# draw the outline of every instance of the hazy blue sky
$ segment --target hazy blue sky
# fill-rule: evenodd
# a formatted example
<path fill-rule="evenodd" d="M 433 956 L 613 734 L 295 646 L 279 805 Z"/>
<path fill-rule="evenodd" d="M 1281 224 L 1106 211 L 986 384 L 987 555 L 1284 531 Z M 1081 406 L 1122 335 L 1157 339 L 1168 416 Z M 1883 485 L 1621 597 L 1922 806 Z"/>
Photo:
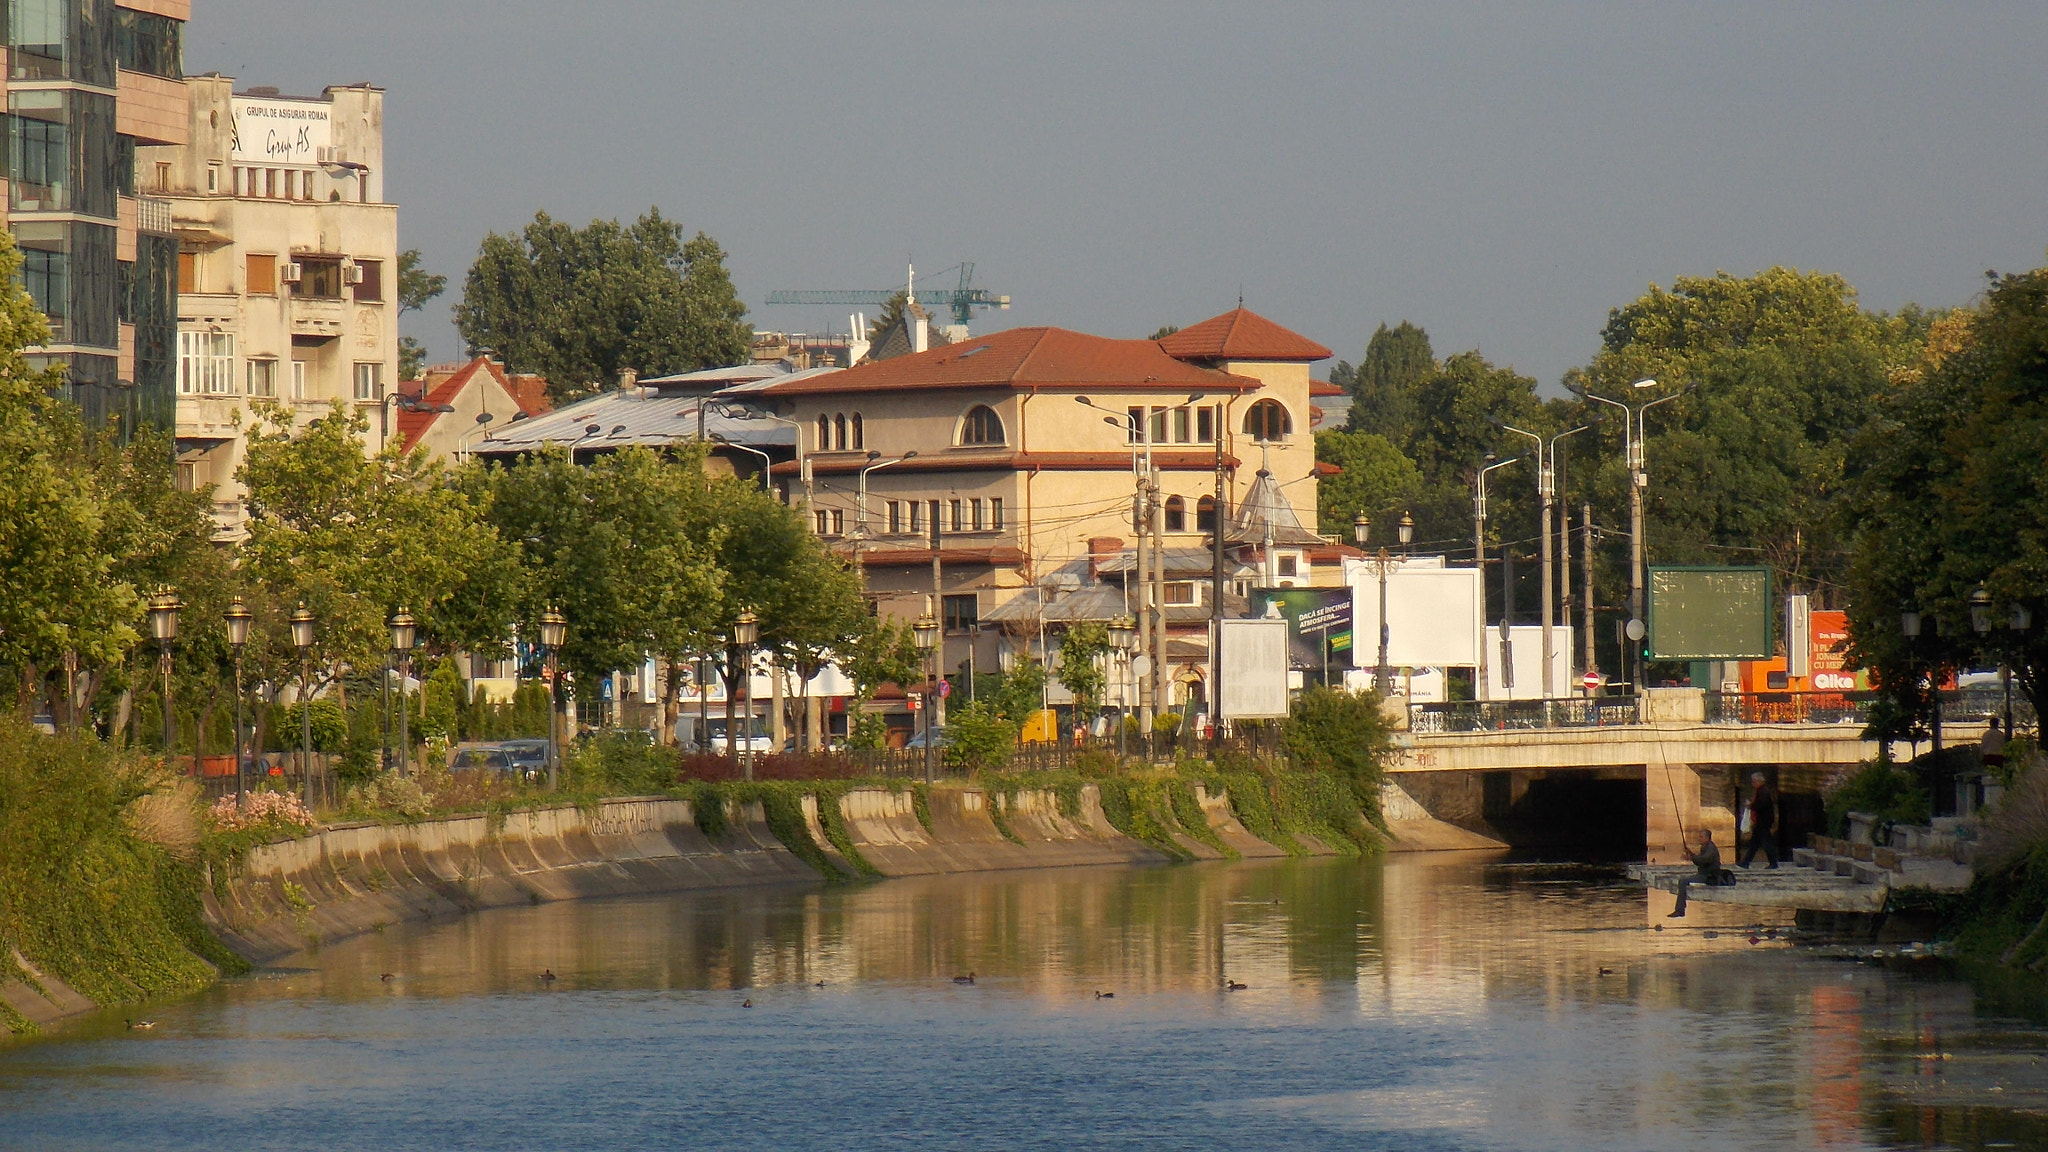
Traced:
<path fill-rule="evenodd" d="M 1439 354 L 1474 347 L 1548 383 L 1592 354 L 1608 309 L 1678 275 L 1752 271 L 1776 263 L 1843 273 L 1872 308 L 1962 303 L 1980 289 L 1982 273 L 2042 264 L 2048 223 L 2048 4 L 1337 5 L 1084 3 L 692 4 L 645 0 L 195 0 L 186 67 L 303 93 L 366 79 L 386 88 L 387 191 L 401 206 L 401 240 L 449 278 L 451 303 L 485 230 L 514 230 L 541 208 L 575 223 L 653 206 L 722 242 L 756 327 L 822 330 L 840 311 L 762 307 L 774 288 L 880 287 L 899 282 L 906 256 L 928 271 L 972 259 L 979 283 L 1016 300 L 980 327 L 1050 324 L 1127 337 L 1245 304 L 1356 359 L 1376 324 L 1407 318 L 1428 328 Z M 409 327 L 440 358 L 459 350 L 443 307 Z"/>

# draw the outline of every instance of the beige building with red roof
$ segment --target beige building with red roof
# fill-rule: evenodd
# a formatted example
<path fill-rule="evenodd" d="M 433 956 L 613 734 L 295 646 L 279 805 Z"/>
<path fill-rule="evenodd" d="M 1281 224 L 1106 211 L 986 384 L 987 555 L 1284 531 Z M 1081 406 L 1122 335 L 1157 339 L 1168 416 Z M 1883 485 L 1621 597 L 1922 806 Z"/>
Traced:
<path fill-rule="evenodd" d="M 480 355 L 464 364 L 433 366 L 418 380 L 402 384 L 393 433 L 404 452 L 422 446 L 433 456 L 451 464 L 459 463 L 481 440 L 505 430 L 510 424 L 552 411 L 543 376 L 507 372 L 503 364 Z"/>
<path fill-rule="evenodd" d="M 1020 328 L 766 387 L 754 396 L 802 425 L 808 484 L 792 462 L 774 473 L 792 499 L 808 498 L 817 531 L 856 554 L 879 610 L 897 619 L 920 616 L 934 593 L 930 525 L 939 521 L 940 605 L 950 635 L 947 667 L 963 658 L 967 627 L 1060 570 L 1099 554 L 1108 539 L 1120 548 L 1133 538 L 1134 495 L 1148 455 L 1157 484 L 1163 544 L 1184 557 L 1207 547 L 1220 471 L 1227 516 L 1263 472 L 1302 524 L 1315 524 L 1317 501 L 1309 366 L 1331 350 L 1241 308 L 1157 340 L 1110 339 L 1056 328 Z M 1204 619 L 1212 596 L 1208 582 L 1185 572 L 1168 585 L 1167 600 Z M 1289 555 L 1289 582 L 1312 582 L 1312 549 L 1297 545 Z M 994 666 L 991 642 L 976 655 Z M 1342 582 L 1333 563 L 1327 583 Z"/>

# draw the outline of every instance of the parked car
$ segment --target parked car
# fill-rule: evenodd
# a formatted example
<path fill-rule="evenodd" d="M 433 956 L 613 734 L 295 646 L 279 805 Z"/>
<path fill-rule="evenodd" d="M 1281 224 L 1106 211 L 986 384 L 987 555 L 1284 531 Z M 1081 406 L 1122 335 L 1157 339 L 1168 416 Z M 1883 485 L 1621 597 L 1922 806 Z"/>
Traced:
<path fill-rule="evenodd" d="M 504 749 L 511 762 L 512 768 L 528 781 L 535 781 L 546 776 L 548 757 L 548 740 L 529 737 L 500 742 L 500 746 Z"/>
<path fill-rule="evenodd" d="M 472 742 L 459 745 L 451 750 L 449 766 L 451 771 L 475 770 L 487 770 L 497 773 L 508 773 L 514 769 L 511 757 L 501 744 L 493 743 Z"/>
<path fill-rule="evenodd" d="M 902 747 L 906 749 L 922 749 L 926 746 L 928 734 L 932 747 L 943 749 L 950 743 L 946 728 L 942 726 L 931 730 L 929 734 L 924 730 L 920 730 L 912 735 Z"/>

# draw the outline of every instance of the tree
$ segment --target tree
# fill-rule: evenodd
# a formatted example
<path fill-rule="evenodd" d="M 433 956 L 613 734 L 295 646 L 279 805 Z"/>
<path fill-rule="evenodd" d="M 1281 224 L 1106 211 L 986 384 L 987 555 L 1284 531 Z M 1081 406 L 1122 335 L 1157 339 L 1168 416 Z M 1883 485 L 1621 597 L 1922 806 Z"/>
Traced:
<path fill-rule="evenodd" d="M 1333 372 L 1332 381 L 1347 387 L 1354 397 L 1347 429 L 1380 433 L 1396 444 L 1404 443 L 1409 435 L 1418 391 L 1437 369 L 1427 332 L 1404 320 L 1391 330 L 1382 322 L 1371 338 L 1364 356 L 1355 371 L 1340 363 L 1348 379 L 1339 381 Z"/>
<path fill-rule="evenodd" d="M 540 213 L 519 235 L 487 234 L 455 311 L 458 328 L 470 349 L 493 348 L 513 371 L 542 373 L 557 401 L 571 400 L 609 386 L 628 366 L 650 376 L 738 363 L 748 354 L 752 333 L 716 242 L 702 233 L 685 242 L 681 227 L 652 209 L 629 226 L 601 219 L 580 230 Z"/>
<path fill-rule="evenodd" d="M 1349 784 L 1360 810 L 1371 824 L 1385 832 L 1381 806 L 1381 790 L 1386 778 L 1385 768 L 1396 748 L 1377 694 L 1352 692 L 1312 685 L 1296 697 L 1282 731 L 1282 743 L 1290 759 L 1301 769 L 1334 773 Z"/>
<path fill-rule="evenodd" d="M 897 624 L 868 616 L 862 626 L 839 647 L 836 653 L 842 668 L 855 683 L 856 694 L 848 706 L 850 746 L 869 750 L 882 747 L 887 725 L 881 716 L 869 713 L 867 707 L 883 684 L 911 685 L 925 679 L 925 659 L 917 646 L 913 627 L 907 623 Z"/>
<path fill-rule="evenodd" d="M 1994 278 L 1978 308 L 1936 320 L 1916 362 L 1896 373 L 1873 418 L 1846 451 L 1846 486 L 1835 529 L 1846 534 L 1851 557 L 1847 577 L 1853 659 L 1875 670 L 1878 684 L 1911 727 L 1924 726 L 1932 707 L 1920 677 L 1952 668 L 2010 665 L 2018 690 L 2039 707 L 2048 666 L 2048 268 Z M 1981 589 L 1987 597 L 1990 629 L 1980 637 L 1972 625 L 1971 598 Z M 1922 614 L 1921 636 L 1908 640 L 1900 616 L 1908 610 Z M 2020 608 L 2033 617 L 2026 631 L 2009 627 Z"/>
<path fill-rule="evenodd" d="M 1078 723 L 1085 723 L 1098 711 L 1106 684 L 1106 674 L 1099 661 L 1112 649 L 1106 625 L 1099 621 L 1079 621 L 1070 626 L 1062 638 L 1060 646 L 1060 665 L 1056 672 L 1057 679 L 1075 698 L 1075 718 Z"/>
<path fill-rule="evenodd" d="M 422 257 L 419 249 L 409 249 L 400 254 L 398 262 L 398 290 L 399 314 L 401 318 L 408 312 L 418 311 L 445 291 L 446 276 L 429 273 L 422 267 Z M 426 354 L 424 346 L 414 338 L 401 336 L 399 343 L 401 379 L 411 380 L 418 377 Z"/>
<path fill-rule="evenodd" d="M 1414 464 L 1384 437 L 1372 432 L 1326 430 L 1315 433 L 1317 460 L 1341 468 L 1339 474 L 1324 477 L 1318 484 L 1319 532 L 1351 540 L 1355 515 L 1365 512 L 1381 532 L 1389 532 L 1402 513 L 1410 511 L 1423 487 L 1423 477 Z M 1390 542 L 1396 537 L 1381 534 L 1374 540 Z"/>
<path fill-rule="evenodd" d="M 1180 331 L 1180 326 L 1171 324 L 1161 325 L 1146 338 L 1152 341 L 1159 341 Z"/>

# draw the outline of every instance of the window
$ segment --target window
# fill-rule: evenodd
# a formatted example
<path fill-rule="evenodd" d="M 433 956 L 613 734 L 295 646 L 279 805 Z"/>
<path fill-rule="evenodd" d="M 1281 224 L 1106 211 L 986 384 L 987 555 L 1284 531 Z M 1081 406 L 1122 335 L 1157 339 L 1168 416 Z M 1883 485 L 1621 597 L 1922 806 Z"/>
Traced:
<path fill-rule="evenodd" d="M 855 450 L 864 450 L 865 446 L 864 439 L 864 423 L 861 415 L 857 412 L 852 415 L 850 424 L 851 436 L 851 447 Z"/>
<path fill-rule="evenodd" d="M 1144 432 L 1146 421 L 1146 410 L 1142 407 L 1129 407 L 1127 411 L 1127 426 L 1126 430 L 1127 442 L 1132 443 L 1142 443 L 1144 438 Z"/>
<path fill-rule="evenodd" d="M 272 255 L 252 255 L 246 257 L 245 292 L 250 295 L 274 295 L 276 291 L 276 257 Z"/>
<path fill-rule="evenodd" d="M 163 193 L 171 192 L 172 180 L 172 164 L 168 162 L 157 162 L 155 166 L 156 180 L 156 191 Z"/>
<path fill-rule="evenodd" d="M 1215 511 L 1216 503 L 1213 497 L 1205 496 L 1200 498 L 1197 504 L 1196 521 L 1196 530 L 1202 532 L 1213 532 L 1215 528 Z"/>
<path fill-rule="evenodd" d="M 1263 399 L 1254 404 L 1247 413 L 1244 428 L 1245 433 L 1258 441 L 1280 441 L 1291 433 L 1291 420 L 1285 407 L 1274 399 Z"/>
<path fill-rule="evenodd" d="M 234 380 L 234 334 L 220 331 L 187 330 L 179 332 L 178 387 L 179 394 L 231 394 Z"/>
<path fill-rule="evenodd" d="M 110 95 L 77 91 L 20 90 L 7 93 L 10 179 L 9 202 L 22 211 L 70 211 L 111 220 L 118 218 L 119 181 L 114 172 L 125 152 L 116 131 L 114 98 Z"/>
<path fill-rule="evenodd" d="M 823 509 L 818 509 L 814 513 L 817 534 L 822 537 L 830 534 L 830 519 L 828 511 Z"/>
<path fill-rule="evenodd" d="M 119 264 L 115 247 L 117 236 L 115 227 L 87 222 L 22 219 L 11 228 L 22 256 L 21 284 L 51 324 L 51 342 L 115 348 L 119 340 Z M 171 357 L 166 333 L 165 361 Z"/>
<path fill-rule="evenodd" d="M 907 501 L 909 523 L 907 528 L 912 535 L 920 534 L 923 530 L 923 503 L 919 501 Z"/>
<path fill-rule="evenodd" d="M 1152 408 L 1149 424 L 1149 434 L 1150 442 L 1154 444 L 1162 444 L 1167 442 L 1167 432 L 1168 410 L 1163 408 Z"/>
<path fill-rule="evenodd" d="M 251 359 L 247 361 L 247 394 L 253 397 L 276 397 L 276 373 L 277 361 L 273 359 Z"/>
<path fill-rule="evenodd" d="M 1184 499 L 1179 496 L 1172 496 L 1166 500 L 1164 508 L 1164 531 L 1177 533 L 1186 531 L 1186 508 Z"/>
<path fill-rule="evenodd" d="M 942 529 L 941 510 L 941 502 L 936 499 L 928 501 L 928 511 L 930 519 L 931 536 L 935 539 L 939 536 Z"/>
<path fill-rule="evenodd" d="M 999 445 L 1005 442 L 1005 434 L 1001 420 L 993 409 L 985 405 L 977 405 L 969 410 L 962 423 L 959 443 L 963 445 Z"/>
<path fill-rule="evenodd" d="M 299 258 L 300 280 L 291 286 L 291 295 L 301 297 L 340 299 L 342 292 L 342 267 L 338 258 Z"/>
<path fill-rule="evenodd" d="M 166 17 L 118 7 L 115 11 L 115 50 L 118 67 L 173 80 L 182 80 L 183 70 L 181 43 L 182 22 Z"/>
<path fill-rule="evenodd" d="M 187 493 L 195 491 L 198 487 L 197 476 L 198 466 L 196 462 L 180 462 L 175 464 L 174 481 L 174 486 L 177 491 Z"/>
<path fill-rule="evenodd" d="M 818 417 L 817 437 L 815 444 L 815 451 L 829 451 L 831 446 L 831 425 L 829 416 L 821 412 Z"/>
<path fill-rule="evenodd" d="M 835 414 L 833 421 L 834 443 L 835 450 L 843 451 L 847 449 L 847 427 L 845 414 Z"/>
<path fill-rule="evenodd" d="M 978 624 L 978 594 L 951 594 L 943 596 L 943 627 L 948 633 L 964 631 Z"/>
<path fill-rule="evenodd" d="M 267 198 L 274 198 L 276 195 L 277 169 L 265 169 L 263 181 L 263 196 Z"/>
<path fill-rule="evenodd" d="M 891 500 L 886 502 L 887 522 L 887 531 L 891 534 L 900 534 L 902 530 L 902 520 L 901 516 L 902 506 L 900 501 Z"/>
<path fill-rule="evenodd" d="M 971 511 L 972 531 L 979 532 L 984 530 L 984 501 L 979 498 L 971 499 Z"/>
<path fill-rule="evenodd" d="M 1278 575 L 1285 577 L 1293 577 L 1298 575 L 1298 558 L 1290 554 L 1278 558 Z"/>
<path fill-rule="evenodd" d="M 1173 442 L 1177 444 L 1189 443 L 1192 435 L 1191 424 L 1191 409 L 1185 406 L 1173 409 L 1172 420 Z"/>
<path fill-rule="evenodd" d="M 358 280 L 354 290 L 354 299 L 359 302 L 382 302 L 384 298 L 382 288 L 382 262 L 374 260 L 357 260 L 355 264 Z"/>
<path fill-rule="evenodd" d="M 963 531 L 963 501 L 959 499 L 953 499 L 949 501 L 950 521 L 950 531 L 958 533 Z"/>
<path fill-rule="evenodd" d="M 382 364 L 377 362 L 359 362 L 354 365 L 354 398 L 359 401 L 379 401 L 383 400 Z"/>
<path fill-rule="evenodd" d="M 305 400 L 310 399 L 308 377 L 308 362 L 301 360 L 293 360 L 291 371 L 291 380 L 292 400 Z"/>
<path fill-rule="evenodd" d="M 1189 581 L 1167 582 L 1164 587 L 1166 605 L 1191 605 L 1197 602 L 1194 582 Z"/>
<path fill-rule="evenodd" d="M 832 535 L 837 536 L 844 535 L 844 509 L 834 509 L 830 512 Z"/>
<path fill-rule="evenodd" d="M 180 295 L 195 294 L 199 291 L 198 252 L 180 251 L 178 258 L 178 291 Z"/>
<path fill-rule="evenodd" d="M 991 516 L 989 528 L 993 531 L 1001 531 L 1003 527 L 1003 498 L 992 498 L 989 503 Z"/>
<path fill-rule="evenodd" d="M 1200 443 L 1213 443 L 1215 439 L 1215 423 L 1216 408 L 1212 406 L 1203 406 L 1197 410 L 1197 424 L 1196 441 Z"/>
<path fill-rule="evenodd" d="M 218 193 L 219 188 L 220 166 L 216 163 L 209 165 L 207 172 L 207 186 L 206 191 L 210 194 Z"/>

